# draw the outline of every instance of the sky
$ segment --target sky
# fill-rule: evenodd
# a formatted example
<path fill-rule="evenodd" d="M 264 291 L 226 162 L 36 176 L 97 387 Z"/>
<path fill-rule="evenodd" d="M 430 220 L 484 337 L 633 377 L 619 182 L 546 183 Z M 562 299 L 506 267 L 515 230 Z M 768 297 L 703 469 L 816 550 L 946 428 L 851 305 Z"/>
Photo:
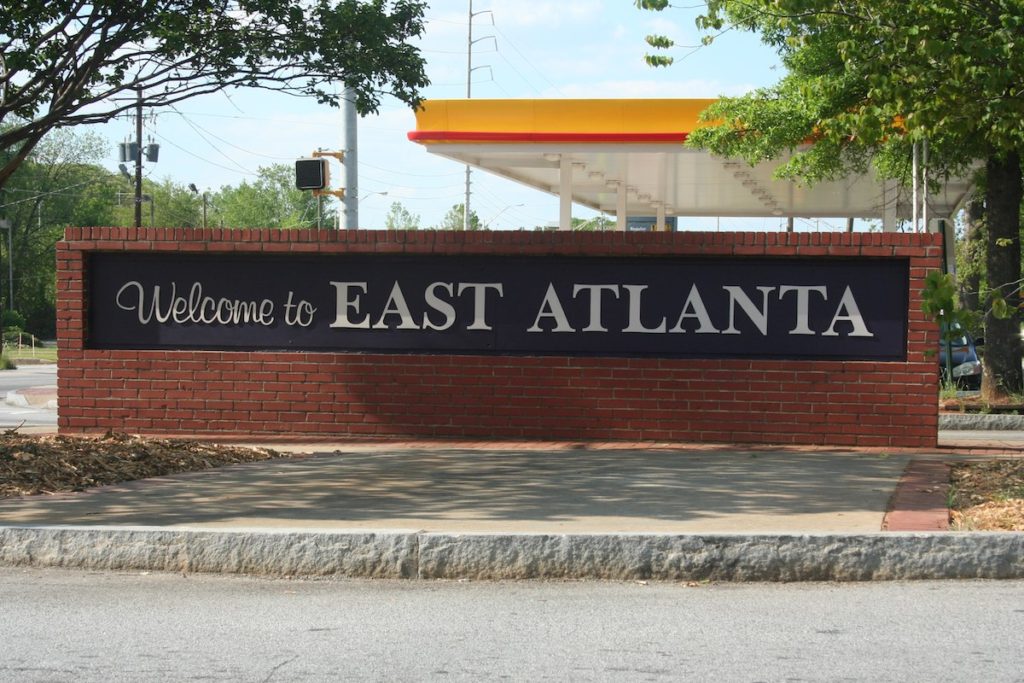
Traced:
<path fill-rule="evenodd" d="M 702 48 L 694 20 L 702 4 L 652 13 L 637 10 L 631 0 L 474 0 L 473 98 L 700 98 L 739 94 L 776 82 L 782 74 L 776 55 L 751 34 L 730 31 Z M 145 117 L 145 138 L 161 145 L 159 161 L 145 165 L 146 176 L 212 191 L 255 178 L 258 168 L 306 157 L 316 149 L 337 150 L 343 147 L 341 111 L 314 101 L 254 90 L 232 90 L 179 103 L 175 111 L 152 111 Z M 429 154 L 423 147 L 408 140 L 407 133 L 416 128 L 413 112 L 397 99 L 385 97 L 378 114 L 359 119 L 359 220 L 361 228 L 383 228 L 390 205 L 397 201 L 427 228 L 439 225 L 452 206 L 464 202 L 464 166 Z M 421 94 L 427 99 L 460 99 L 466 96 L 469 0 L 433 0 L 425 13 L 425 32 L 419 43 L 431 84 Z M 512 229 L 557 224 L 559 198 L 474 169 L 471 208 L 490 229 Z M 657 69 L 645 65 L 645 36 L 654 32 L 671 36 L 679 46 L 670 53 L 677 59 L 673 67 Z M 116 142 L 135 136 L 132 120 L 118 119 L 99 130 L 112 142 L 106 167 L 117 171 Z M 343 170 L 332 161 L 333 186 L 344 184 Z M 572 215 L 589 219 L 597 214 L 577 204 Z"/>

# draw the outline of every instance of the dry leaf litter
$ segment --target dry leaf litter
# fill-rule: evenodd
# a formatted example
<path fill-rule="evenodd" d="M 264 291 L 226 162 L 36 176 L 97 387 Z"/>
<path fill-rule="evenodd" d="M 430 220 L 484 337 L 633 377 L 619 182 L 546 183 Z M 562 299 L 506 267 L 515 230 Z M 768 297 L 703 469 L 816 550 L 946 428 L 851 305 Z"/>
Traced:
<path fill-rule="evenodd" d="M 0 435 L 0 496 L 17 496 L 79 491 L 89 488 L 151 477 L 204 470 L 234 464 L 260 461 L 288 456 L 270 449 L 227 446 L 187 440 L 144 438 L 125 434 L 111 433 L 99 438 L 25 435 L 9 431 Z"/>
<path fill-rule="evenodd" d="M 996 531 L 1024 531 L 1024 459 L 1007 459 L 979 462 L 961 463 L 952 467 L 951 482 L 951 527 L 960 530 Z"/>

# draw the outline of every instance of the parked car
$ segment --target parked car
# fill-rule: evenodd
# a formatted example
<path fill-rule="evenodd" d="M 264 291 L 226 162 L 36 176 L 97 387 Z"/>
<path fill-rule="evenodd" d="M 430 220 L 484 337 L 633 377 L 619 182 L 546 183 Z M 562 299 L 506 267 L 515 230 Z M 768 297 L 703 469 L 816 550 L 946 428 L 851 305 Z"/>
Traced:
<path fill-rule="evenodd" d="M 982 374 L 982 363 L 976 348 L 984 344 L 984 339 L 980 337 L 975 340 L 968 331 L 957 328 L 954 332 L 959 334 L 948 341 L 951 353 L 952 378 L 957 387 L 968 390 L 980 390 Z M 944 383 L 948 381 L 946 357 L 947 342 L 944 340 L 939 342 L 939 360 L 941 376 Z"/>

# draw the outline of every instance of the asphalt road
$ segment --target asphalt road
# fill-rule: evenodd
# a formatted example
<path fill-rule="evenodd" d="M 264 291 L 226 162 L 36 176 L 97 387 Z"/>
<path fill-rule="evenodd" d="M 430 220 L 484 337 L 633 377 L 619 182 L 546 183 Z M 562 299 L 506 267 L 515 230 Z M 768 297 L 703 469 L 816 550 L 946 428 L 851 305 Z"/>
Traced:
<path fill-rule="evenodd" d="M 706 680 L 1021 681 L 1024 635 L 1024 582 L 699 585 L 578 582 L 492 583 L 256 580 L 236 577 L 126 574 L 0 569 L 0 681 L 163 681 L 195 679 L 223 681 L 404 680 Z"/>
<path fill-rule="evenodd" d="M 20 425 L 33 427 L 38 426 L 57 426 L 57 411 L 40 407 L 11 406 L 5 401 L 8 391 L 23 389 L 30 387 L 55 386 L 57 382 L 57 365 L 25 365 L 13 370 L 0 371 L 0 429 L 16 427 Z"/>

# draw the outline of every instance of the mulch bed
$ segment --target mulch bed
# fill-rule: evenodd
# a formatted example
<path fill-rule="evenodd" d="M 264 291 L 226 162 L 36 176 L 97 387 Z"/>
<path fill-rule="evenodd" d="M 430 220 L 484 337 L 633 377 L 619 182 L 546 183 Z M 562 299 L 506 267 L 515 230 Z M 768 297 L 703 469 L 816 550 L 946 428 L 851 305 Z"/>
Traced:
<path fill-rule="evenodd" d="M 997 531 L 1024 531 L 1024 459 L 960 463 L 953 466 L 951 476 L 950 502 L 951 528 L 958 530 Z"/>
<path fill-rule="evenodd" d="M 79 437 L 22 435 L 12 430 L 0 434 L 0 497 L 18 496 L 80 491 L 89 488 L 151 477 L 198 471 L 235 464 L 290 457 L 270 449 L 227 446 L 184 440 L 151 439 L 128 435 L 111 433 L 99 438 Z"/>

